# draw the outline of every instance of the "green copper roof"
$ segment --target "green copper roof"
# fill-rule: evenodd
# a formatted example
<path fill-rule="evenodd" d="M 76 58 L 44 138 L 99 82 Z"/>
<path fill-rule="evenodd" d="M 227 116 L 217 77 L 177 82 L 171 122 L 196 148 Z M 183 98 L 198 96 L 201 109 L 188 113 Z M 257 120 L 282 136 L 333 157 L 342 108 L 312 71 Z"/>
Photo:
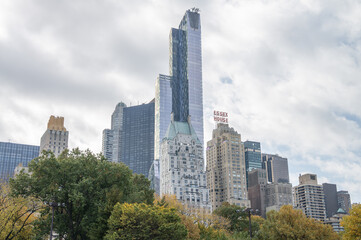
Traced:
<path fill-rule="evenodd" d="M 198 143 L 200 143 L 200 142 L 191 124 L 187 122 L 182 122 L 174 121 L 169 124 L 166 134 L 164 138 L 169 139 L 173 139 L 175 138 L 177 134 L 191 135 L 194 140 Z"/>
<path fill-rule="evenodd" d="M 347 212 L 341 208 L 340 207 L 337 211 L 338 214 L 341 214 L 339 213 L 343 214 L 347 214 Z"/>

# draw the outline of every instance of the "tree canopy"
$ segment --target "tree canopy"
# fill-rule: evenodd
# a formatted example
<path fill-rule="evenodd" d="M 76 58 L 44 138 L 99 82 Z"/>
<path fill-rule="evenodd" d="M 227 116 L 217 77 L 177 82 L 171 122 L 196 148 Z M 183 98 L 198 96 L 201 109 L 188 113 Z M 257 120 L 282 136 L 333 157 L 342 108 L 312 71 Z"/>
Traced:
<path fill-rule="evenodd" d="M 180 239 L 178 240 L 186 239 L 187 235 L 187 230 L 184 224 L 182 224 L 181 219 L 176 212 L 176 209 L 157 205 L 137 204 L 130 204 L 126 203 L 122 204 L 117 203 L 109 219 L 109 231 L 105 238 L 107 240 L 117 240 L 140 239 L 144 240 L 163 239 L 165 240 L 170 239 Z"/>
<path fill-rule="evenodd" d="M 321 222 L 311 218 L 307 218 L 305 214 L 301 210 L 297 210 L 293 209 L 291 205 L 285 205 L 287 206 L 282 206 L 279 212 L 271 211 L 267 214 L 267 218 L 261 226 L 258 235 L 258 239 L 271 240 L 290 240 L 288 239 L 297 240 L 305 239 L 310 240 L 336 240 L 340 238 L 337 233 L 333 231 L 332 227 L 330 225 L 326 225 Z"/>
<path fill-rule="evenodd" d="M 36 228 L 38 236 L 42 236 L 49 233 L 49 229 L 51 216 L 50 211 L 50 203 L 56 203 L 54 222 L 54 231 L 58 233 L 60 237 L 68 239 L 101 239 L 107 230 L 107 221 L 115 204 L 118 202 L 122 203 L 127 202 L 138 202 L 153 203 L 153 192 L 149 187 L 149 181 L 142 175 L 133 175 L 130 169 L 122 163 L 113 163 L 108 161 L 101 155 L 95 155 L 89 151 L 83 152 L 77 149 L 70 151 L 64 151 L 57 159 L 52 152 L 45 152 L 39 157 L 33 160 L 29 165 L 29 170 L 32 174 L 22 173 L 10 181 L 13 194 L 25 197 L 33 197 L 46 204 L 45 210 L 41 212 L 42 217 L 37 223 Z"/>
<path fill-rule="evenodd" d="M 350 240 L 360 240 L 361 238 L 361 204 L 354 204 L 350 210 L 350 215 L 348 216 L 344 216 L 342 219 L 341 224 L 344 228 L 343 238 L 341 239 Z"/>
<path fill-rule="evenodd" d="M 35 214 L 42 206 L 42 204 L 30 198 L 16 197 L 11 196 L 9 188 L 6 184 L 0 184 L 0 239 L 8 240 L 15 239 L 30 239 L 33 235 L 32 227 L 32 223 L 36 218 Z"/>

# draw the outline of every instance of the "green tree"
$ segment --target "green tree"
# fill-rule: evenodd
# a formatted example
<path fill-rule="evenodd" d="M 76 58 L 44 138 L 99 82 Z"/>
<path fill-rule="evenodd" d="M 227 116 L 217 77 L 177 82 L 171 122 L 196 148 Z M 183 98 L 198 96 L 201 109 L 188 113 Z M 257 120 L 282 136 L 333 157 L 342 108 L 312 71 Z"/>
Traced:
<path fill-rule="evenodd" d="M 295 210 L 289 205 L 281 207 L 280 212 L 271 211 L 267 214 L 267 218 L 261 226 L 258 235 L 258 239 L 271 240 L 286 240 L 290 239 L 297 240 L 305 239 L 310 240 L 336 240 L 340 238 L 337 233 L 333 231 L 332 227 L 330 225 L 326 225 L 321 222 L 311 218 L 307 218 L 305 214 L 300 210 Z"/>
<path fill-rule="evenodd" d="M 15 195 L 27 197 L 30 196 L 38 199 L 43 202 L 48 204 L 42 213 L 43 218 L 36 222 L 36 229 L 39 237 L 49 234 L 49 229 L 51 217 L 49 203 L 56 202 L 58 206 L 55 209 L 54 220 L 54 231 L 58 233 L 61 237 L 68 239 L 101 239 L 105 234 L 107 230 L 107 221 L 115 204 L 118 202 L 122 203 L 127 202 L 138 202 L 153 203 L 153 191 L 149 189 L 149 181 L 143 176 L 137 175 L 133 175 L 130 169 L 122 163 L 118 164 L 109 162 L 102 155 L 95 155 L 88 151 L 83 152 L 77 149 L 70 151 L 65 151 L 57 158 L 50 152 L 45 152 L 39 157 L 33 160 L 29 165 L 30 174 L 22 173 L 10 181 L 11 188 Z"/>
<path fill-rule="evenodd" d="M 123 204 L 118 203 L 115 207 L 109 219 L 109 231 L 105 238 L 107 240 L 117 240 L 140 239 L 144 240 L 161 239 L 177 239 L 181 240 L 187 238 L 187 228 L 182 224 L 181 219 L 176 212 L 176 209 L 157 205 L 148 205 L 143 203 L 139 204 L 138 203 L 132 204 L 125 203 Z"/>
<path fill-rule="evenodd" d="M 225 202 L 212 213 L 227 219 L 228 219 L 230 224 L 228 228 L 229 232 L 235 232 L 248 231 L 249 223 L 247 212 L 244 212 L 245 208 L 240 207 L 235 205 L 231 205 L 227 202 Z"/>
<path fill-rule="evenodd" d="M 348 216 L 344 216 L 342 219 L 341 224 L 344 228 L 344 232 L 342 236 L 342 239 L 349 240 L 361 240 L 361 204 L 354 204 L 351 209 L 350 211 L 350 215 Z"/>
<path fill-rule="evenodd" d="M 33 235 L 32 227 L 32 223 L 36 218 L 35 213 L 40 209 L 42 205 L 38 202 L 30 198 L 16 197 L 11 196 L 9 188 L 6 184 L 0 184 L 0 239 L 10 240 L 13 239 L 30 239 Z"/>

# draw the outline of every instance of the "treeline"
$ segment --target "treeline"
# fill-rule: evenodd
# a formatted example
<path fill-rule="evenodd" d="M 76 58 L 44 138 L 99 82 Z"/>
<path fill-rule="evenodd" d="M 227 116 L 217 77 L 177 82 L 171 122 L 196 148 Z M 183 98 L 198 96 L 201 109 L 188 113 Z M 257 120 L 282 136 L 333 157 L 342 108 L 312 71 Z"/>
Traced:
<path fill-rule="evenodd" d="M 1 184 L 0 203 L 0 239 L 49 239 L 51 224 L 53 228 L 54 239 L 91 240 L 106 239 L 110 240 L 127 239 L 212 239 L 229 240 L 236 239 L 249 239 L 249 221 L 247 213 L 243 208 L 226 203 L 212 213 L 199 209 L 193 209 L 185 207 L 172 196 L 156 197 L 150 187 L 150 182 L 142 175 L 132 174 L 131 170 L 123 164 L 109 162 L 101 155 L 95 155 L 89 151 L 83 152 L 76 149 L 70 151 L 65 151 L 57 158 L 50 152 L 44 153 L 29 164 L 30 174 L 23 172 L 11 179 L 9 185 Z M 267 216 L 267 220 L 257 216 L 252 216 L 252 235 L 257 239 L 342 239 L 339 235 L 329 226 L 308 218 L 299 210 L 293 210 L 291 206 L 285 206 L 278 212 L 272 211 Z M 351 216 L 345 218 L 344 224 L 346 231 L 342 238 L 347 239 L 361 239 L 361 230 L 353 227 L 361 222 L 361 208 L 357 206 L 351 210 Z"/>

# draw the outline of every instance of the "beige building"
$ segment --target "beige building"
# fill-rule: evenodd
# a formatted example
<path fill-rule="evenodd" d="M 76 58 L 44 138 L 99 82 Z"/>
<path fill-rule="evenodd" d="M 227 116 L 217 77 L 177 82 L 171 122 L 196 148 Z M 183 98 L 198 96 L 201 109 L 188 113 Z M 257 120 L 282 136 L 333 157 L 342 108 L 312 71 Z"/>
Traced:
<path fill-rule="evenodd" d="M 326 220 L 326 211 L 324 198 L 324 194 L 322 185 L 318 185 L 317 178 L 317 174 L 305 174 L 299 176 L 299 185 L 293 188 L 294 200 L 294 207 L 303 211 L 307 217 L 310 217 L 322 221 Z"/>
<path fill-rule="evenodd" d="M 48 150 L 52 151 L 55 155 L 56 157 L 60 155 L 62 151 L 68 148 L 68 137 L 69 133 L 64 126 L 64 117 L 60 117 L 50 116 L 50 117 L 47 128 L 41 139 L 40 148 L 40 154 L 41 154 L 43 150 Z"/>
<path fill-rule="evenodd" d="M 246 180 L 246 172 L 245 165 L 244 148 L 241 141 L 241 135 L 237 133 L 234 129 L 229 127 L 228 124 L 218 123 L 217 128 L 213 130 L 212 139 L 207 144 L 206 154 L 207 164 L 206 168 L 207 176 L 207 183 L 213 211 L 220 206 L 221 206 L 222 202 L 228 202 L 235 205 L 249 207 L 251 202 L 248 199 Z"/>

